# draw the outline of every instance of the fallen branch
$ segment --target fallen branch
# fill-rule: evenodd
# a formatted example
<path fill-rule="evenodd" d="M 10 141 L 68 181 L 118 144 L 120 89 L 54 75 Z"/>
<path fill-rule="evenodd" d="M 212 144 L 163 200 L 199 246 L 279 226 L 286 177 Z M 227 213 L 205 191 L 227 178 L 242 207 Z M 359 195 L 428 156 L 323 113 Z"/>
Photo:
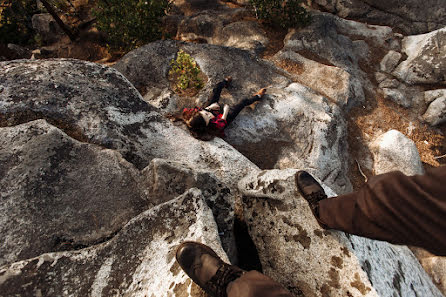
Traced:
<path fill-rule="evenodd" d="M 360 174 L 364 177 L 365 182 L 367 183 L 368 179 L 368 178 L 364 173 L 362 170 L 360 165 L 358 161 L 356 160 L 355 160 L 357 164 Z"/>
<path fill-rule="evenodd" d="M 434 156 L 434 159 L 438 159 L 446 157 L 446 154 L 439 156 Z"/>

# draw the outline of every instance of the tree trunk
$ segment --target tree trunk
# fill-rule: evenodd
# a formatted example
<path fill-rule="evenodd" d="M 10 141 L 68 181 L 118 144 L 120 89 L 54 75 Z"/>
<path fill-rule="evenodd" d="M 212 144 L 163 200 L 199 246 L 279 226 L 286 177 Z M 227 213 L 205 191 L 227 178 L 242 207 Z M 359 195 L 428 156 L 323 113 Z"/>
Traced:
<path fill-rule="evenodd" d="M 76 36 L 71 30 L 59 17 L 51 5 L 45 0 L 40 0 L 46 9 L 64 32 L 65 32 L 72 42 L 76 40 Z"/>

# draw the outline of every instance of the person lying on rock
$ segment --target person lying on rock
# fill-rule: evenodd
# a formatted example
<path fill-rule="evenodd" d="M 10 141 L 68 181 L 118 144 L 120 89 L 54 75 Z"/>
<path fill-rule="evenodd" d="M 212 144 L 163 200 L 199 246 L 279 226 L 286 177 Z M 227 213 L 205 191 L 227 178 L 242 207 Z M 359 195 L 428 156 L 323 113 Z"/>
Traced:
<path fill-rule="evenodd" d="M 328 229 L 335 229 L 357 235 L 398 244 L 418 246 L 440 256 L 446 256 L 446 187 L 446 165 L 428 171 L 425 175 L 407 176 L 398 171 L 375 176 L 358 191 L 328 199 L 321 185 L 307 171 L 299 171 L 296 175 L 296 181 L 297 187 L 307 201 L 314 215 L 321 226 Z M 177 248 L 176 259 L 180 266 L 191 279 L 212 297 L 292 297 L 291 293 L 276 281 L 256 271 L 245 271 L 235 266 L 223 262 L 211 248 L 198 242 L 184 242 Z"/>
<path fill-rule="evenodd" d="M 223 112 L 221 112 L 221 108 L 218 102 L 220 98 L 221 92 L 224 87 L 228 87 L 233 78 L 229 76 L 224 79 L 224 80 L 217 84 L 213 90 L 212 94 L 204 108 L 199 107 L 189 108 L 184 108 L 182 115 L 182 120 L 184 121 L 191 132 L 196 138 L 205 139 L 209 135 L 214 135 L 224 137 L 224 130 L 236 117 L 243 109 L 243 108 L 261 100 L 266 92 L 265 88 L 261 89 L 250 98 L 243 99 L 243 100 L 230 108 L 226 103 L 223 108 Z"/>

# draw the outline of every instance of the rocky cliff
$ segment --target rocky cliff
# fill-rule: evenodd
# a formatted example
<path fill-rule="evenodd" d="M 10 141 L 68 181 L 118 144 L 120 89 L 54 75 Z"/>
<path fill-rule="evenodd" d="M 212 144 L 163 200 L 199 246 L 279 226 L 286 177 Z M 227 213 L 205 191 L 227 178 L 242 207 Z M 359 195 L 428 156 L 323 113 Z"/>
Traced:
<path fill-rule="evenodd" d="M 396 3 L 372 5 L 370 1 L 345 1 L 341 3 L 314 1 L 313 6 L 333 13 L 313 11 L 313 23 L 307 28 L 289 30 L 283 39 L 283 46 L 267 58 L 261 56 L 271 43 L 270 37 L 258 23 L 246 17 L 248 9 L 207 1 L 204 12 L 202 2 L 176 2 L 183 13 L 172 17 L 178 41 L 158 41 L 134 50 L 111 67 L 73 59 L 21 60 L 0 62 L 0 233 L 3 239 L 0 248 L 0 296 L 203 296 L 203 292 L 182 272 L 174 258 L 175 249 L 183 240 L 196 240 L 211 246 L 226 260 L 248 269 L 256 268 L 280 282 L 296 296 L 443 296 L 438 288 L 444 288 L 443 259 L 415 251 L 433 278 L 428 275 L 410 249 L 320 228 L 295 186 L 294 175 L 300 169 L 308 170 L 318 178 L 331 196 L 351 191 L 358 184 L 355 158 L 367 174 L 377 174 L 397 169 L 409 174 L 423 173 L 423 166 L 439 166 L 438 159 L 433 159 L 434 148 L 419 153 L 427 141 L 441 151 L 444 140 L 446 113 L 445 80 L 446 36 L 444 32 L 444 10 L 438 8 L 436 21 L 406 11 L 416 8 L 407 4 L 404 10 L 396 10 Z M 233 77 L 232 86 L 222 93 L 222 102 L 232 104 L 268 85 L 268 94 L 254 109 L 245 109 L 226 131 L 226 137 L 203 141 L 195 139 L 180 122 L 172 122 L 166 117 L 184 107 L 203 104 L 216 82 L 229 74 Z M 204 88 L 194 97 L 180 96 L 172 90 L 168 77 L 170 61 L 180 49 L 189 53 L 196 61 L 207 78 Z M 403 114 L 402 120 L 395 115 L 392 121 L 411 125 L 382 125 L 390 114 Z M 411 32 L 405 27 L 408 22 L 418 25 Z M 393 113 L 378 108 L 383 101 Z M 365 11 L 356 13 L 352 7 L 360 7 Z M 207 44 L 186 42 L 198 39 Z M 368 14 L 373 25 L 366 24 Z M 429 16 L 429 7 L 422 12 Z"/>

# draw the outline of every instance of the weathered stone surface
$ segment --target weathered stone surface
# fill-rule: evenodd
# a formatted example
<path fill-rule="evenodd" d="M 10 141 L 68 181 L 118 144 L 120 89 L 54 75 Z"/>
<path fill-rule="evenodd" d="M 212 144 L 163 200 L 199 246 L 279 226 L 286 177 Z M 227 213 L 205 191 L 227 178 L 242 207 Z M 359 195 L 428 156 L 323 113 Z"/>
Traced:
<path fill-rule="evenodd" d="M 355 89 L 354 99 L 348 103 L 347 108 L 361 103 L 365 100 L 363 88 L 372 89 L 370 81 L 359 65 L 369 65 L 366 67 L 376 67 L 370 49 L 371 46 L 386 49 L 398 49 L 399 45 L 398 40 L 392 32 L 391 28 L 387 27 L 371 26 L 352 21 L 343 20 L 330 14 L 324 13 L 314 13 L 313 20 L 310 26 L 297 30 L 290 30 L 284 41 L 284 50 L 293 51 L 307 58 L 329 66 L 335 66 L 342 69 L 350 74 L 350 83 Z"/>
<path fill-rule="evenodd" d="M 422 117 L 424 121 L 425 121 L 431 125 L 434 126 L 444 123 L 446 120 L 446 95 L 444 95 L 436 99 L 431 103 L 430 103 L 428 108 Z"/>
<path fill-rule="evenodd" d="M 49 253 L 33 258 L 0 267 L 0 296 L 168 296 L 203 296 L 203 292 L 187 277 L 175 261 L 175 250 L 180 243 L 186 240 L 199 241 L 210 246 L 226 261 L 228 260 L 219 243 L 217 228 L 211 212 L 199 190 L 191 189 L 183 195 L 173 200 L 146 211 L 133 219 L 108 241 L 101 244 L 77 251 Z"/>
<path fill-rule="evenodd" d="M 42 41 L 46 43 L 50 43 L 56 41 L 63 33 L 62 29 L 58 25 L 51 15 L 48 13 L 43 13 L 41 14 L 37 14 L 33 15 L 32 20 L 32 25 L 34 30 L 39 34 L 42 39 Z"/>
<path fill-rule="evenodd" d="M 241 152 L 257 165 L 263 168 L 289 168 L 306 166 L 320 168 L 320 174 L 326 182 L 341 192 L 350 189 L 351 185 L 346 176 L 346 160 L 345 125 L 339 110 L 336 105 L 298 84 L 293 84 L 286 88 L 290 80 L 278 73 L 278 69 L 270 64 L 259 60 L 245 51 L 210 45 L 185 44 L 170 42 L 156 42 L 129 53 L 115 67 L 140 86 L 145 85 L 149 91 L 153 84 L 153 89 L 159 90 L 160 80 L 164 85 L 162 96 L 150 95 L 157 104 L 166 98 L 169 103 L 157 105 L 165 113 L 176 113 L 184 107 L 189 107 L 204 101 L 210 93 L 214 83 L 226 75 L 232 75 L 233 80 L 229 89 L 223 93 L 221 103 L 233 104 L 261 87 L 270 86 L 265 102 L 258 104 L 254 112 L 246 108 L 227 129 L 225 140 Z M 168 50 L 177 45 L 193 56 L 209 80 L 203 91 L 200 92 L 198 102 L 192 102 L 188 99 L 171 96 L 166 76 L 159 75 L 164 71 L 157 70 L 144 76 L 142 71 L 150 71 L 152 57 L 161 57 L 165 45 Z M 168 65 L 166 57 L 164 63 L 155 61 L 155 65 Z M 274 149 L 268 151 L 264 151 L 265 145 Z"/>
<path fill-rule="evenodd" d="M 407 59 L 400 63 L 394 71 L 393 74 L 401 80 L 409 84 L 446 84 L 446 28 L 442 29 L 425 34 L 405 37 L 402 43 L 402 51 L 407 55 Z"/>
<path fill-rule="evenodd" d="M 352 190 L 346 172 L 348 171 L 346 161 L 347 146 L 345 138 L 346 127 L 340 109 L 326 98 L 316 94 L 307 88 L 297 83 L 294 83 L 287 87 L 282 89 L 271 88 L 263 102 L 257 105 L 254 111 L 247 110 L 243 115 L 237 118 L 227 129 L 226 140 L 261 168 L 265 169 L 278 168 L 278 169 L 307 167 L 316 169 L 318 173 L 327 184 L 341 192 Z"/>
<path fill-rule="evenodd" d="M 379 88 L 383 88 L 392 89 L 397 88 L 402 84 L 396 79 L 391 79 L 389 78 L 384 80 L 379 84 Z M 388 98 L 390 94 L 391 93 L 387 93 Z"/>
<path fill-rule="evenodd" d="M 436 90 L 425 91 L 424 94 L 424 99 L 426 103 L 427 104 L 428 104 L 439 98 L 444 97 L 446 96 L 446 89 L 438 89 Z"/>
<path fill-rule="evenodd" d="M 401 53 L 392 50 L 388 52 L 381 61 L 380 64 L 380 70 L 387 73 L 391 73 L 399 63 L 400 60 L 402 56 Z"/>
<path fill-rule="evenodd" d="M 85 142 L 116 150 L 139 170 L 145 168 L 153 158 L 161 158 L 188 163 L 196 169 L 212 169 L 217 176 L 230 185 L 234 185 L 234 177 L 240 176 L 257 167 L 241 155 L 233 148 L 219 138 L 206 142 L 196 140 L 186 131 L 177 127 L 157 112 L 155 108 L 143 101 L 141 96 L 133 86 L 115 69 L 92 63 L 75 60 L 56 59 L 36 61 L 13 61 L 0 63 L 0 82 L 2 89 L 0 96 L 0 126 L 12 126 L 37 119 L 43 119 L 62 130 L 71 137 Z"/>
<path fill-rule="evenodd" d="M 425 102 L 429 105 L 426 111 L 422 117 L 426 122 L 433 126 L 438 125 L 446 121 L 446 89 L 438 89 L 424 92 L 424 98 Z"/>
<path fill-rule="evenodd" d="M 317 223 L 307 203 L 300 195 L 296 188 L 295 177 L 296 169 L 262 171 L 250 174 L 239 183 L 239 188 L 244 194 L 244 212 L 249 231 L 258 251 L 264 273 L 277 280 L 297 296 L 442 296 L 408 248 L 346 234 L 342 232 L 322 230 Z M 336 195 L 333 191 L 324 186 L 329 197 Z M 313 174 L 315 169 L 309 169 Z"/>
<path fill-rule="evenodd" d="M 376 72 L 375 74 L 375 78 L 378 84 L 379 83 L 380 83 L 388 78 L 388 75 L 384 73 L 380 72 Z"/>
<path fill-rule="evenodd" d="M 391 100 L 396 103 L 402 106 L 407 108 L 411 106 L 412 104 L 412 98 L 407 96 L 399 89 L 391 88 L 382 88 L 384 99 Z"/>
<path fill-rule="evenodd" d="M 409 175 L 423 174 L 424 172 L 423 166 L 415 143 L 400 132 L 396 130 L 390 130 L 377 138 L 371 145 L 371 149 L 374 156 L 374 168 L 375 174 L 380 174 L 396 170 L 402 171 L 404 174 Z"/>
<path fill-rule="evenodd" d="M 223 28 L 220 33 L 215 39 L 214 44 L 217 44 L 232 47 L 248 50 L 251 50 L 257 54 L 261 54 L 266 48 L 269 42 L 265 32 L 260 26 L 258 22 L 252 21 L 238 21 L 227 25 Z"/>
<path fill-rule="evenodd" d="M 248 52 L 233 48 L 211 45 L 186 43 L 171 41 L 158 41 L 139 48 L 125 55 L 114 67 L 118 70 L 134 84 L 148 102 L 153 103 L 164 112 L 174 114 L 184 107 L 188 107 L 205 102 L 215 84 L 219 82 L 226 76 L 230 75 L 234 78 L 229 89 L 223 93 L 222 98 L 226 98 L 228 103 L 237 102 L 255 92 L 262 87 L 271 85 L 286 86 L 290 81 L 285 77 L 279 74 L 279 70 Z M 198 99 L 176 96 L 170 89 L 167 77 L 169 69 L 170 61 L 181 48 L 194 58 L 201 69 L 208 78 L 206 85 L 198 95 Z"/>
<path fill-rule="evenodd" d="M 414 253 L 417 258 L 420 262 L 420 263 L 429 275 L 440 291 L 444 294 L 446 293 L 446 257 L 442 257 L 436 256 L 420 248 L 411 247 L 411 249 Z"/>
<path fill-rule="evenodd" d="M 212 43 L 213 39 L 223 27 L 223 21 L 218 15 L 217 11 L 205 11 L 189 17 L 184 18 L 181 22 L 178 27 L 177 38 L 184 41 L 199 41 L 208 43 Z"/>
<path fill-rule="evenodd" d="M 156 204 L 168 201 L 176 197 L 191 188 L 199 188 L 206 202 L 211 209 L 213 213 L 224 249 L 231 260 L 236 260 L 237 256 L 233 231 L 234 225 L 234 196 L 239 194 L 232 190 L 220 180 L 209 170 L 194 170 L 189 164 L 156 158 L 141 172 L 145 180 L 142 182 L 143 187 L 147 189 L 147 193 L 151 200 Z"/>
<path fill-rule="evenodd" d="M 283 68 L 289 70 L 294 80 L 316 91 L 330 99 L 341 107 L 346 106 L 350 102 L 355 101 L 358 93 L 363 97 L 362 85 L 358 83 L 358 80 L 352 78 L 352 75 L 346 71 L 338 67 L 325 65 L 312 60 L 308 59 L 293 51 L 285 50 L 286 51 L 281 51 L 274 56 L 274 60 Z"/>
<path fill-rule="evenodd" d="M 74 249 L 91 245 L 104 240 L 118 231 L 132 218 L 152 205 L 140 185 L 140 175 L 133 165 L 124 160 L 120 154 L 111 150 L 105 150 L 95 145 L 82 143 L 71 138 L 60 130 L 42 119 L 13 127 L 0 128 L 0 175 L 1 199 L 0 210 L 1 214 L 0 233 L 4 241 L 0 248 L 0 265 L 34 257 L 46 252 Z"/>
<path fill-rule="evenodd" d="M 401 1 L 403 0 L 315 0 L 314 3 L 318 6 L 329 12 L 334 13 L 343 18 L 354 19 L 366 23 L 384 25 L 399 29 L 407 35 L 425 33 L 446 26 L 446 7 L 444 1 L 440 0 L 429 0 L 421 2 L 417 0 Z"/>

